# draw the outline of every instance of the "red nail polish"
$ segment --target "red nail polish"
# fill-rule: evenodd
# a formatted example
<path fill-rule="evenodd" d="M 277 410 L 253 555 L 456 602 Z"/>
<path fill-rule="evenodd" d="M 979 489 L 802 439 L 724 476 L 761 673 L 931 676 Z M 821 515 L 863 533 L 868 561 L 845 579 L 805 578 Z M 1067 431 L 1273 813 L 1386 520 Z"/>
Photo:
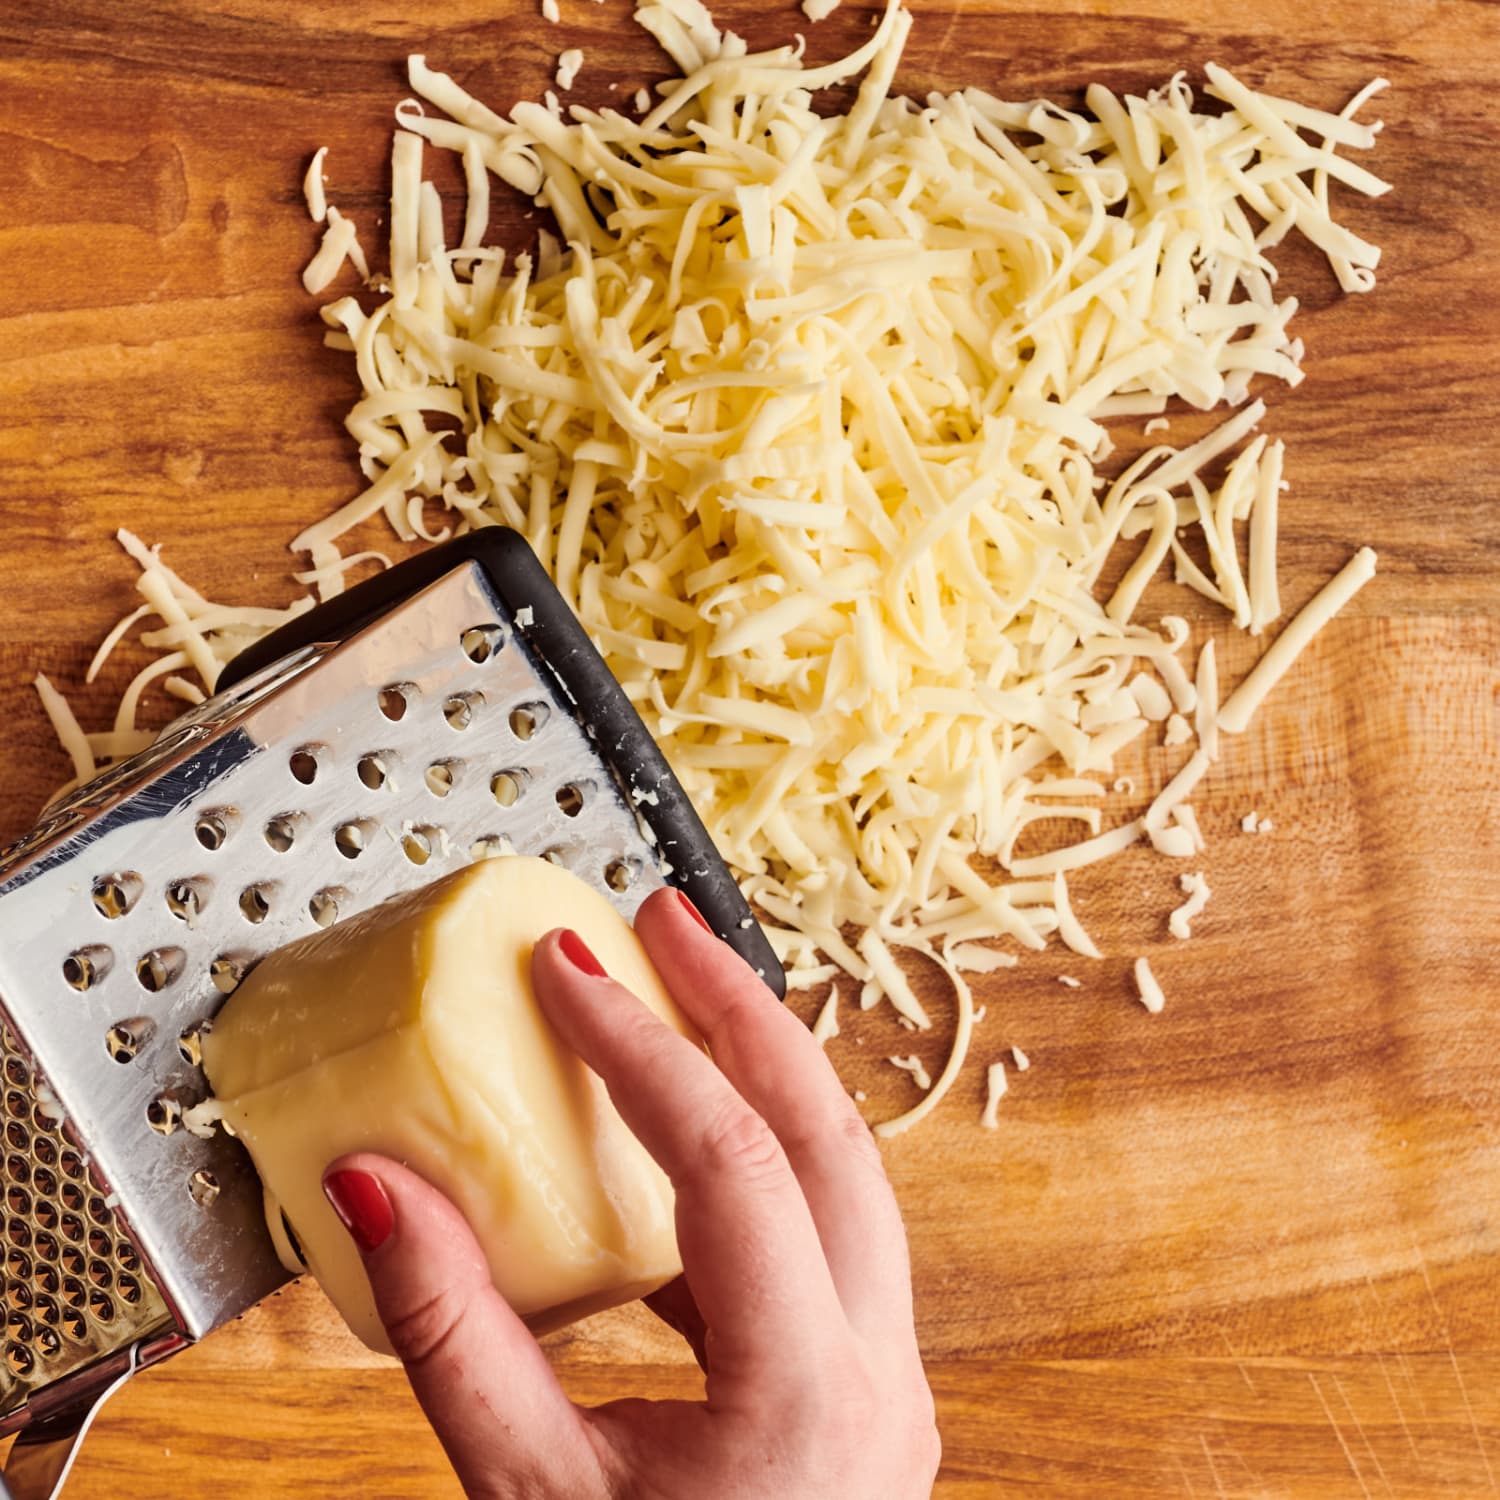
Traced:
<path fill-rule="evenodd" d="M 381 1183 L 369 1172 L 346 1169 L 327 1174 L 323 1183 L 324 1192 L 338 1216 L 363 1252 L 368 1253 L 378 1249 L 389 1237 L 394 1228 L 394 1212 Z"/>
<path fill-rule="evenodd" d="M 676 893 L 681 905 L 705 932 L 714 935 L 711 927 L 685 892 L 679 889 Z"/>
<path fill-rule="evenodd" d="M 564 930 L 559 937 L 559 947 L 566 958 L 579 970 L 590 977 L 606 977 L 606 971 L 592 952 L 577 933 L 571 930 Z"/>

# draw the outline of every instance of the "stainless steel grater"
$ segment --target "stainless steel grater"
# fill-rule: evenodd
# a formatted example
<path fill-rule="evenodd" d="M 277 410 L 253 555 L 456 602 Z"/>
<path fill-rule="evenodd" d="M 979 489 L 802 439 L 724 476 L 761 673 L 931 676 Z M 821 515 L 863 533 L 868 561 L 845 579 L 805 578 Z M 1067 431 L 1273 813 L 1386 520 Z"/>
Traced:
<path fill-rule="evenodd" d="M 198 1031 L 261 955 L 480 857 L 510 850 L 553 858 L 599 889 L 629 919 L 649 892 L 670 881 L 686 890 L 711 924 L 781 991 L 781 969 L 693 810 L 634 711 L 521 537 L 496 527 L 439 547 L 313 611 L 256 646 L 227 668 L 218 695 L 170 725 L 153 747 L 77 791 L 0 858 L 0 1040 L 4 1150 L 4 1345 L 0 1371 L 0 1436 L 19 1431 L 4 1474 L 15 1500 L 56 1494 L 90 1416 L 119 1381 L 234 1318 L 287 1280 L 264 1227 L 261 1186 L 242 1148 L 220 1133 L 204 1139 L 184 1128 L 183 1113 L 207 1094 L 199 1064 Z"/>

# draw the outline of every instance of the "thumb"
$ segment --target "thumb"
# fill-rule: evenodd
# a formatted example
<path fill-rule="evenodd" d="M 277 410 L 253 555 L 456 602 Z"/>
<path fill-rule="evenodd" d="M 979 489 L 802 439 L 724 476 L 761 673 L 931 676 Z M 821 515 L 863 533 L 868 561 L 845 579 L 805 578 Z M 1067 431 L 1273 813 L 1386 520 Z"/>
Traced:
<path fill-rule="evenodd" d="M 495 1288 L 484 1253 L 463 1215 L 442 1193 L 410 1170 L 380 1156 L 362 1152 L 335 1161 L 323 1175 L 324 1192 L 360 1250 L 379 1315 L 416 1396 L 467 1492 L 472 1495 L 584 1495 L 601 1489 L 601 1463 L 582 1415 L 566 1397 L 534 1336 Z"/>

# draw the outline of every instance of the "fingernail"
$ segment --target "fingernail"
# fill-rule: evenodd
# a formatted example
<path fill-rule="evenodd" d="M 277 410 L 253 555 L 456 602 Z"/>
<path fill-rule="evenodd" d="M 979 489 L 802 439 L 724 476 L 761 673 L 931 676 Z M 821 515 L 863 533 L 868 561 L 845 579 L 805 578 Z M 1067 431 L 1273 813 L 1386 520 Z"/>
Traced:
<path fill-rule="evenodd" d="M 592 952 L 577 933 L 571 930 L 564 930 L 559 937 L 559 947 L 566 958 L 579 970 L 590 977 L 606 977 L 606 971 Z"/>
<path fill-rule="evenodd" d="M 344 1225 L 364 1253 L 369 1253 L 377 1249 L 387 1240 L 394 1228 L 394 1212 L 381 1183 L 369 1172 L 346 1169 L 327 1174 L 323 1182 L 325 1195 Z"/>
<path fill-rule="evenodd" d="M 678 889 L 676 893 L 681 905 L 705 932 L 714 935 L 711 927 L 685 892 Z"/>

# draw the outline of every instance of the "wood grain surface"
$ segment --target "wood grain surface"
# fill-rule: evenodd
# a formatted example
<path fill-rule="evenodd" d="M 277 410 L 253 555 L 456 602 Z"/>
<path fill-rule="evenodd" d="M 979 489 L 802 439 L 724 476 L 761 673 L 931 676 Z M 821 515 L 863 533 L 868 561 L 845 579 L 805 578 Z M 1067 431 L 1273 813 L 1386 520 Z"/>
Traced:
<path fill-rule="evenodd" d="M 913 1241 L 918 1316 L 946 1444 L 940 1496 L 1477 1497 L 1500 1495 L 1500 996 L 1494 974 L 1500 935 L 1500 333 L 1494 228 L 1500 24 L 1479 0 L 915 0 L 916 30 L 897 82 L 908 93 L 973 84 L 1075 102 L 1090 79 L 1135 89 L 1215 59 L 1271 91 L 1333 108 L 1377 72 L 1391 79 L 1374 167 L 1397 186 L 1383 201 L 1345 205 L 1352 227 L 1386 248 L 1376 292 L 1344 299 L 1311 255 L 1289 251 L 1282 283 L 1300 297 L 1309 378 L 1296 392 L 1270 387 L 1268 430 L 1288 438 L 1291 489 L 1282 507 L 1284 596 L 1297 605 L 1362 541 L 1379 549 L 1380 577 L 1318 642 L 1196 800 L 1211 846 L 1202 866 L 1215 896 L 1187 946 L 1165 937 L 1176 871 L 1139 852 L 1078 880 L 1075 898 L 1111 954 L 1070 991 L 1050 953 L 982 983 L 976 1064 L 1020 1044 L 1035 1062 L 1004 1102 L 999 1132 L 978 1129 L 982 1066 L 973 1068 L 926 1128 L 885 1147 Z M 19 833 L 66 770 L 27 683 L 39 668 L 72 692 L 102 631 L 135 601 L 111 531 L 126 522 L 208 592 L 268 603 L 290 597 L 288 536 L 353 492 L 358 476 L 340 420 L 356 391 L 348 359 L 327 350 L 297 274 L 316 243 L 298 188 L 313 147 L 329 146 L 330 197 L 378 240 L 392 110 L 414 49 L 501 109 L 544 88 L 565 45 L 587 57 L 573 97 L 600 104 L 666 72 L 620 0 L 565 0 L 562 25 L 547 27 L 529 0 L 381 3 L 0 0 L 0 722 L 0 839 Z M 127 1388 L 99 1421 L 69 1491 L 78 1500 L 140 1495 L 440 1497 L 457 1490 L 398 1373 L 358 1347 L 302 1285 Z M 685 1352 L 639 1310 L 620 1310 L 551 1340 L 561 1377 L 581 1401 L 697 1389 Z M 896 1112 L 909 1085 L 877 1060 L 912 1039 L 872 1017 L 830 1049 L 873 1119 Z M 740 1 L 721 12 L 758 41 L 804 29 L 819 59 L 868 33 L 869 6 L 851 1 L 824 25 Z M 1131 1001 L 1129 958 L 1150 951 L 1170 1000 L 1156 1019 Z M 97 723 L 131 668 L 125 657 L 80 703 Z M 1202 609 L 1195 628 L 1217 631 L 1232 677 L 1252 656 Z M 497 203 L 494 236 L 519 245 L 525 205 Z M 1250 807 L 1275 819 L 1273 835 L 1238 832 Z"/>

